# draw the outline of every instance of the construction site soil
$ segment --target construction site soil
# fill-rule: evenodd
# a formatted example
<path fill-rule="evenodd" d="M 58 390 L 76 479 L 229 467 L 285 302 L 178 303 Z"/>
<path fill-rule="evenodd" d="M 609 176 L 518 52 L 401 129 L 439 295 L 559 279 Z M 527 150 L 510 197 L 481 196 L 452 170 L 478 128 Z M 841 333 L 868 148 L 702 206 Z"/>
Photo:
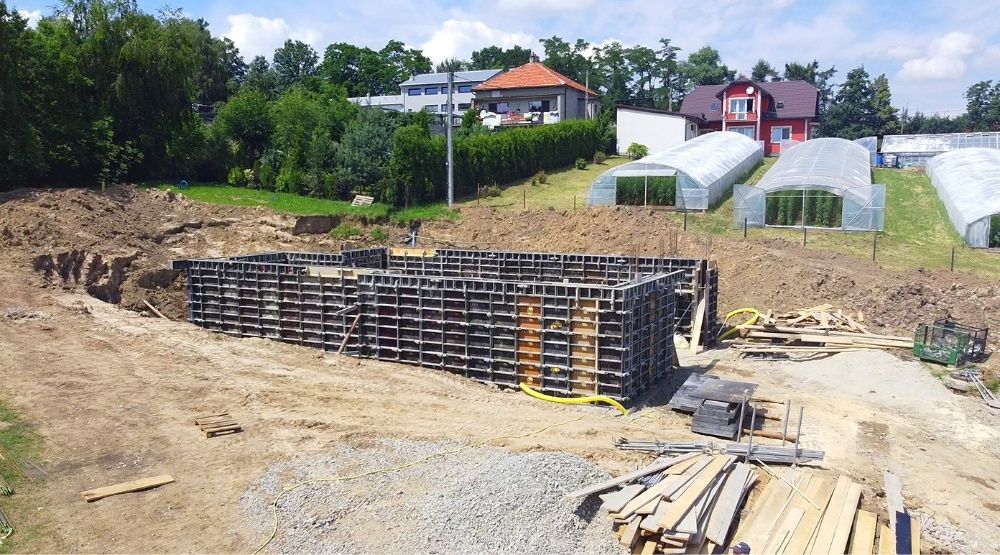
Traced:
<path fill-rule="evenodd" d="M 5 509 L 22 532 L 11 538 L 18 551 L 131 552 L 173 551 L 244 551 L 258 546 L 269 535 L 240 504 L 257 487 L 269 466 L 330 452 L 338 445 L 366 450 L 377 437 L 415 442 L 475 444 L 499 435 L 489 446 L 516 452 L 563 452 L 582 457 L 615 475 L 647 458 L 613 449 L 614 438 L 692 440 L 686 418 L 667 411 L 663 389 L 650 396 L 636 414 L 623 419 L 601 408 L 555 406 L 432 370 L 327 355 L 311 349 L 262 340 L 226 337 L 186 324 L 184 278 L 168 269 L 171 259 L 219 256 L 274 250 L 337 251 L 344 245 L 326 235 L 291 235 L 297 218 L 268 210 L 195 204 L 170 192 L 123 187 L 102 193 L 86 190 L 26 190 L 0 195 L 0 399 L 22 416 L 41 441 L 46 480 L 22 486 Z M 718 349 L 682 363 L 759 381 L 762 394 L 807 406 L 804 444 L 829 452 L 824 465 L 864 482 L 866 503 L 880 505 L 882 470 L 899 473 L 907 503 L 920 515 L 931 546 L 938 551 L 1000 551 L 1000 486 L 994 469 L 1000 441 L 996 418 L 973 399 L 950 394 L 921 364 L 878 352 L 848 353 L 809 363 L 752 363 Z M 458 222 L 426 222 L 420 230 L 423 244 L 511 250 L 705 256 L 719 261 L 722 311 L 748 306 L 783 310 L 826 303 L 864 314 L 872 330 L 909 335 L 917 324 L 947 316 L 1000 330 L 1000 284 L 972 273 L 921 270 L 891 271 L 866 261 L 774 240 L 743 241 L 700 238 L 677 229 L 653 210 L 613 208 L 562 212 L 464 209 Z M 161 473 L 171 473 L 178 482 L 147 492 L 85 504 L 78 495 L 82 490 Z M 194 416 L 227 408 L 246 430 L 240 434 L 206 440 L 192 423 Z M 145 300 L 175 321 L 146 317 Z M 368 526 L 365 545 L 377 545 L 381 528 Z M 448 527 L 428 524 L 426 533 L 448 533 Z M 838 368 L 850 367 L 850 384 L 839 378 Z M 320 536 L 299 545 L 331 545 Z M 409 487 L 393 483 L 393 495 Z"/>

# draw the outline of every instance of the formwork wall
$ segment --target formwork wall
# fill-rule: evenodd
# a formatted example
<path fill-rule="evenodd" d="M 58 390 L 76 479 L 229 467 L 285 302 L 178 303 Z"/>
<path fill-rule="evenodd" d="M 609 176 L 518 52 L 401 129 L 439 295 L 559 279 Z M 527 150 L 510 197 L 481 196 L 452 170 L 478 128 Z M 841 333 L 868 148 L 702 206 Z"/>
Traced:
<path fill-rule="evenodd" d="M 213 260 L 176 261 L 173 268 L 188 271 L 189 321 L 206 328 L 238 336 L 264 337 L 336 352 L 347 337 L 345 352 L 353 355 L 414 364 L 455 372 L 483 382 L 514 386 L 522 382 L 546 392 L 560 394 L 602 394 L 628 402 L 672 369 L 676 298 L 699 291 L 689 279 L 702 272 L 695 260 L 682 270 L 663 259 L 496 253 L 496 257 L 468 255 L 479 251 L 426 251 L 368 249 L 338 253 L 272 253 Z M 718 287 L 715 271 L 705 271 L 702 296 Z M 715 321 L 713 307 L 707 320 Z"/>

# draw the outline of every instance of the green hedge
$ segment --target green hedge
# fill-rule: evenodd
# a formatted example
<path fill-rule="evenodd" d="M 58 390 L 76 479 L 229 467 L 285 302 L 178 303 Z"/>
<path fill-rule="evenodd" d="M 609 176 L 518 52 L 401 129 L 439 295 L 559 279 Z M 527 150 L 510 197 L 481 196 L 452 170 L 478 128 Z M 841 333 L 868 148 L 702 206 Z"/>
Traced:
<path fill-rule="evenodd" d="M 555 124 L 502 130 L 492 133 L 482 133 L 455 139 L 454 152 L 456 197 L 474 193 L 478 185 L 484 187 L 495 184 L 504 184 L 533 175 L 540 170 L 549 170 L 571 166 L 577 158 L 590 159 L 600 147 L 601 127 L 596 120 L 572 120 Z M 446 195 L 445 141 L 443 137 L 433 136 L 417 127 L 404 127 L 397 130 L 393 145 L 391 172 L 394 184 L 385 190 L 382 200 L 401 206 L 408 199 L 410 203 L 426 203 L 444 199 Z"/>
<path fill-rule="evenodd" d="M 807 191 L 781 191 L 768 194 L 766 198 L 765 211 L 765 225 L 793 226 L 805 225 L 809 226 L 839 228 L 842 224 L 842 197 L 829 192 L 816 190 Z M 806 195 L 803 203 L 803 194 Z"/>
<path fill-rule="evenodd" d="M 1000 248 L 1000 216 L 992 216 L 990 223 L 990 234 L 988 246 L 991 248 Z"/>
<path fill-rule="evenodd" d="M 620 177 L 616 179 L 616 204 L 623 205 L 644 205 L 644 197 L 649 205 L 666 206 L 674 206 L 676 196 L 676 176 L 652 176 L 648 177 Z"/>

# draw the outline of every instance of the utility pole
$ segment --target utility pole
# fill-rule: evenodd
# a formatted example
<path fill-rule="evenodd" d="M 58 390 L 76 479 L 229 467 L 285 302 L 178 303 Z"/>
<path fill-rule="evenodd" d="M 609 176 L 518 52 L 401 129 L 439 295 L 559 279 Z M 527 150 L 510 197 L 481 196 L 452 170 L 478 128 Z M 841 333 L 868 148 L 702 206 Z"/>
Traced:
<path fill-rule="evenodd" d="M 447 95 L 446 126 L 447 160 L 447 184 L 448 190 L 447 197 L 448 207 L 452 209 L 454 202 L 454 186 L 453 163 L 453 103 L 453 98 L 454 72 L 449 69 L 447 84 L 448 88 Z"/>

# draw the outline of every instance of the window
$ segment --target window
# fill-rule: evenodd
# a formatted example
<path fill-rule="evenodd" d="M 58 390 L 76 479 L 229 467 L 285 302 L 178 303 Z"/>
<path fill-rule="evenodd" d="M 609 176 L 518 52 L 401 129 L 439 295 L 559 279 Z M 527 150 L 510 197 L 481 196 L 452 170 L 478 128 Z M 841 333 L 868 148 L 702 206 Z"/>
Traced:
<path fill-rule="evenodd" d="M 776 104 L 776 109 L 783 109 L 784 107 L 784 102 L 782 101 L 777 101 Z"/>
<path fill-rule="evenodd" d="M 457 108 L 460 111 L 466 111 L 470 109 L 471 107 L 471 103 L 458 103 Z"/>
<path fill-rule="evenodd" d="M 746 136 L 751 139 L 755 139 L 755 128 L 751 126 L 743 126 L 739 127 L 728 127 L 728 130 L 734 132 L 742 134 Z"/>
<path fill-rule="evenodd" d="M 438 91 L 438 87 L 425 87 L 424 92 L 425 95 L 432 95 L 437 94 Z"/>
<path fill-rule="evenodd" d="M 408 90 L 408 95 L 411 96 L 418 96 L 422 93 L 420 88 L 411 88 L 409 89 Z"/>
<path fill-rule="evenodd" d="M 731 98 L 729 101 L 729 113 L 744 114 L 753 112 L 753 98 Z"/>
<path fill-rule="evenodd" d="M 718 111 L 719 111 L 720 107 L 720 103 L 721 102 L 715 101 L 710 104 L 709 111 L 713 112 Z"/>
<path fill-rule="evenodd" d="M 472 85 L 459 85 L 457 91 L 457 92 L 462 93 L 471 93 L 472 91 Z"/>
<path fill-rule="evenodd" d="M 446 86 L 444 86 L 440 88 L 440 93 L 443 94 L 447 94 L 448 92 L 448 87 Z"/>
<path fill-rule="evenodd" d="M 528 112 L 546 112 L 550 111 L 550 100 L 534 100 L 528 102 Z"/>
<path fill-rule="evenodd" d="M 448 104 L 441 104 L 440 107 L 440 111 L 443 113 L 447 113 L 448 111 Z"/>
<path fill-rule="evenodd" d="M 424 110 L 425 112 L 434 113 L 437 111 L 438 105 L 436 104 L 428 104 L 424 106 Z"/>
<path fill-rule="evenodd" d="M 509 109 L 509 105 L 505 102 L 499 103 L 488 103 L 488 111 L 493 113 L 504 114 L 508 113 Z"/>
<path fill-rule="evenodd" d="M 771 143 L 774 144 L 779 143 L 783 140 L 791 140 L 791 127 L 771 127 Z"/>

